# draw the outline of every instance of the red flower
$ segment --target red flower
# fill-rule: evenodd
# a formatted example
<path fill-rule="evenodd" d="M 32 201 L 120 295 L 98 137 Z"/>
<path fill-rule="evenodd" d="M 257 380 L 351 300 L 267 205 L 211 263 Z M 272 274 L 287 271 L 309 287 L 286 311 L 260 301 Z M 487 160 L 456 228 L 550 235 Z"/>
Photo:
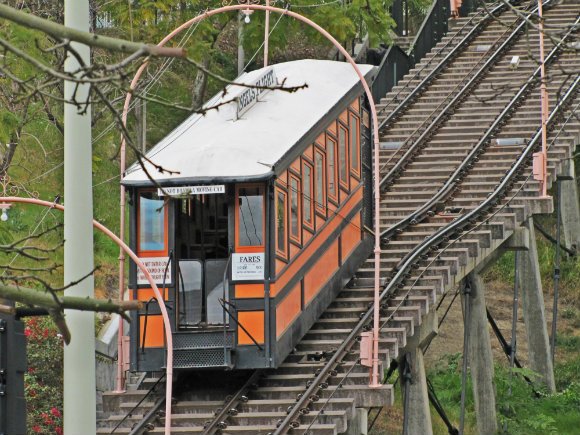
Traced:
<path fill-rule="evenodd" d="M 52 409 L 51 407 L 50 413 L 55 417 L 61 417 L 61 414 L 59 410 L 55 407 L 53 407 Z"/>
<path fill-rule="evenodd" d="M 42 430 L 40 426 L 36 425 L 32 427 L 32 431 L 36 433 L 41 433 Z"/>
<path fill-rule="evenodd" d="M 61 427 L 55 427 L 55 433 L 58 435 L 63 435 L 63 431 Z"/>
<path fill-rule="evenodd" d="M 26 337 L 30 337 L 30 336 L 32 333 L 31 329 L 28 327 L 26 327 L 24 331 L 24 333 Z"/>
<path fill-rule="evenodd" d="M 43 332 L 43 336 L 44 338 L 48 338 L 49 334 L 49 332 L 48 328 L 44 328 Z"/>

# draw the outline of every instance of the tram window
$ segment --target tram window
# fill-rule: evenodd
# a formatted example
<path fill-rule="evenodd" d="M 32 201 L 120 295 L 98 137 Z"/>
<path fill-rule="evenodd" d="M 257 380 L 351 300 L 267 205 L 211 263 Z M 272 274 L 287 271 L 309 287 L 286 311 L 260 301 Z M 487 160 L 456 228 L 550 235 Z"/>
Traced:
<path fill-rule="evenodd" d="M 304 221 L 307 226 L 312 227 L 313 225 L 313 209 L 312 205 L 313 197 L 313 190 L 312 175 L 313 169 L 311 165 L 307 162 L 303 162 L 302 180 L 303 182 L 303 193 L 302 197 L 303 201 L 303 211 Z"/>
<path fill-rule="evenodd" d="M 261 188 L 257 187 L 245 187 L 238 190 L 238 231 L 239 233 L 238 246 L 263 246 L 263 197 Z"/>
<path fill-rule="evenodd" d="M 347 158 L 348 154 L 347 133 L 346 129 L 341 125 L 339 125 L 339 152 L 338 150 L 339 158 L 339 173 L 340 181 L 348 185 L 348 181 Z"/>
<path fill-rule="evenodd" d="M 356 174 L 360 174 L 359 163 L 359 119 L 352 112 L 349 116 L 350 148 L 351 146 L 351 168 Z"/>
<path fill-rule="evenodd" d="M 324 154 L 317 150 L 315 152 L 315 188 L 316 208 L 324 214 L 326 206 L 325 195 L 325 173 Z"/>
<path fill-rule="evenodd" d="M 277 245 L 276 245 L 278 252 L 284 255 L 286 254 L 286 215 L 286 193 L 280 190 L 277 190 L 276 202 L 277 218 L 276 230 L 277 234 Z"/>
<path fill-rule="evenodd" d="M 337 176 L 336 171 L 336 142 L 331 138 L 327 135 L 326 144 L 327 155 L 328 173 L 328 193 L 331 198 L 338 200 L 336 181 Z"/>
<path fill-rule="evenodd" d="M 159 198 L 155 192 L 142 192 L 139 196 L 139 251 L 161 251 L 165 249 L 165 213 L 164 200 Z"/>
<path fill-rule="evenodd" d="M 299 204 L 300 182 L 298 179 L 291 175 L 290 180 L 290 236 L 300 242 L 300 213 Z"/>

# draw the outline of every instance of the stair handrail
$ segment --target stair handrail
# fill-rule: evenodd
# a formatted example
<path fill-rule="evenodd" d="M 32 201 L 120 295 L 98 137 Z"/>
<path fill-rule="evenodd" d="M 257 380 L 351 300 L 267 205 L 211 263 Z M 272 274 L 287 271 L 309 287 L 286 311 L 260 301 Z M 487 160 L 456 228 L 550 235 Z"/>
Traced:
<path fill-rule="evenodd" d="M 222 297 L 224 301 L 228 300 L 227 296 L 229 295 L 229 287 L 228 270 L 230 266 L 233 252 L 230 248 L 230 251 L 223 275 L 222 287 L 223 293 Z M 226 325 L 226 310 L 224 305 L 222 305 L 223 311 L 222 310 L 223 332 L 224 360 L 224 366 L 229 364 L 228 358 L 227 343 L 227 339 L 228 325 Z M 225 286 L 227 282 L 227 287 Z"/>

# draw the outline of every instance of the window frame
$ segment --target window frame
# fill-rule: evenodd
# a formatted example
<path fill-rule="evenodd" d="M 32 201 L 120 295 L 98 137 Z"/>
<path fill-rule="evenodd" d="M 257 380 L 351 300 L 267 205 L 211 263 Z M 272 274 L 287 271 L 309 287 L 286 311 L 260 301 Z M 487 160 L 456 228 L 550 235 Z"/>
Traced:
<path fill-rule="evenodd" d="M 325 218 L 327 217 L 327 179 L 326 154 L 324 148 L 317 143 L 316 142 L 314 149 L 314 187 L 315 209 L 316 213 L 320 215 Z M 321 156 L 322 160 L 322 169 L 321 186 L 317 185 L 317 179 L 318 174 L 317 163 L 317 156 Z M 319 203 L 318 199 L 318 193 L 319 187 L 321 187 L 322 200 Z"/>
<path fill-rule="evenodd" d="M 276 184 L 275 189 L 275 217 L 276 221 L 275 232 L 275 252 L 277 256 L 285 260 L 289 259 L 289 240 L 288 233 L 289 235 L 288 218 L 288 199 L 289 195 L 286 189 Z M 279 248 L 279 240 L 278 236 L 280 234 L 278 230 L 279 214 L 280 209 L 278 205 L 279 203 L 279 196 L 281 193 L 284 197 L 285 202 L 282 209 L 283 213 L 283 228 L 285 251 L 281 251 Z"/>
<path fill-rule="evenodd" d="M 137 200 L 136 221 L 137 219 L 136 232 L 136 250 L 139 257 L 149 257 L 166 256 L 168 249 L 169 235 L 168 208 L 168 200 L 164 198 L 159 198 L 163 203 L 163 228 L 164 233 L 163 242 L 163 249 L 159 250 L 151 250 L 141 249 L 141 194 L 146 193 L 151 193 L 156 194 L 156 190 L 152 189 L 144 189 L 136 191 Z"/>
<path fill-rule="evenodd" d="M 361 153 L 360 144 L 361 126 L 360 117 L 353 111 L 349 109 L 348 116 L 348 121 L 349 125 L 348 128 L 350 151 L 350 163 L 349 167 L 351 172 L 359 179 L 361 174 Z M 352 135 L 351 122 L 354 118 L 357 129 L 356 142 L 353 148 L 352 139 Z M 357 162 L 356 168 L 353 165 L 352 158 L 353 156 L 353 149 L 356 156 Z"/>
<path fill-rule="evenodd" d="M 348 193 L 350 182 L 350 165 L 349 150 L 350 152 L 349 143 L 349 130 L 347 126 L 346 127 L 342 121 L 343 120 L 339 120 L 337 128 L 338 160 L 338 168 L 339 186 L 342 186 Z M 341 130 L 344 131 L 345 137 L 345 144 L 344 153 L 345 159 L 344 163 L 345 165 L 344 170 L 345 179 L 342 178 L 342 169 L 341 165 L 340 152 L 341 148 L 340 141 Z"/>
<path fill-rule="evenodd" d="M 338 141 L 331 133 L 327 131 L 326 134 L 326 142 L 325 146 L 327 159 L 326 157 L 327 166 L 326 170 L 327 178 L 327 196 L 328 200 L 332 202 L 337 206 L 339 202 L 339 189 L 337 157 L 338 151 Z M 334 165 L 331 172 L 330 164 L 331 166 L 331 160 L 328 156 L 329 142 L 333 148 L 333 155 Z M 330 179 L 329 174 L 333 171 L 334 187 L 334 195 L 331 191 L 330 186 Z"/>
<path fill-rule="evenodd" d="M 289 193 L 288 210 L 288 240 L 301 247 L 302 239 L 302 217 L 301 202 L 300 198 L 301 194 L 301 177 L 294 172 L 289 171 L 288 176 L 288 189 Z M 297 235 L 295 236 L 292 232 L 292 195 L 296 193 L 297 199 Z M 292 186 L 292 182 L 293 180 L 297 182 L 297 188 L 295 192 Z"/>
<path fill-rule="evenodd" d="M 235 189 L 235 199 L 234 222 L 234 230 L 235 236 L 234 238 L 235 252 L 245 253 L 246 252 L 265 252 L 267 234 L 266 229 L 265 217 L 266 207 L 265 188 L 263 184 L 259 183 L 251 183 L 249 184 L 236 184 Z M 262 196 L 262 245 L 241 246 L 239 243 L 240 226 L 239 217 L 239 190 L 246 188 L 258 188 Z"/>
<path fill-rule="evenodd" d="M 303 227 L 310 230 L 313 233 L 315 229 L 315 212 L 314 189 L 314 165 L 307 159 L 303 157 L 302 160 L 302 196 L 301 194 L 302 202 L 302 217 Z M 310 181 L 309 192 L 305 192 L 305 182 L 306 172 L 305 168 L 308 168 L 310 171 Z M 307 217 L 305 211 L 305 203 L 306 199 L 310 201 L 310 222 L 308 222 Z"/>

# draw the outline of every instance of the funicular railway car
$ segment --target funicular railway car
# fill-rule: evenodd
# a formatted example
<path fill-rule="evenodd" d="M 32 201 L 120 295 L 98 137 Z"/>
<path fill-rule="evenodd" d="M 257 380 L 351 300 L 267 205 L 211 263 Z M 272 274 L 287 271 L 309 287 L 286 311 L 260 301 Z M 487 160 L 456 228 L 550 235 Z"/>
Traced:
<path fill-rule="evenodd" d="M 369 117 L 360 83 L 350 64 L 329 61 L 303 60 L 283 63 L 242 75 L 237 83 L 293 86 L 308 85 L 294 92 L 231 86 L 208 102 L 205 107 L 220 105 L 219 110 L 210 110 L 204 115 L 194 114 L 151 149 L 147 157 L 170 172 L 159 172 L 149 164 L 131 166 L 122 181 L 130 196 L 131 246 L 150 269 L 165 298 L 171 319 L 175 369 L 223 368 L 238 369 L 277 367 L 317 319 L 372 249 L 371 235 L 364 228 L 370 226 L 371 164 Z M 164 366 L 166 349 L 162 319 L 150 286 L 132 264 L 129 281 L 131 298 L 146 301 L 145 308 L 134 315 L 130 336 L 132 371 L 158 371 Z M 368 82 L 373 80 L 374 66 L 360 65 Z"/>

